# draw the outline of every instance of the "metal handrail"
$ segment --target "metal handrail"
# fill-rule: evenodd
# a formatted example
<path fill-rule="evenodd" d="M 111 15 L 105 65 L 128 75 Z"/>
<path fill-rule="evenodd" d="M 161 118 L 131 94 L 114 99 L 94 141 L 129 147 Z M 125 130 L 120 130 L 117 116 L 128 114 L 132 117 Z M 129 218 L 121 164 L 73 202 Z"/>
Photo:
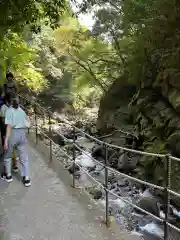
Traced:
<path fill-rule="evenodd" d="M 107 189 L 110 194 L 120 199 L 126 203 L 130 205 L 144 213 L 149 215 L 150 216 L 151 216 L 157 220 L 163 222 L 163 219 L 160 218 L 156 216 L 155 215 L 148 212 L 134 204 L 133 204 L 127 200 L 126 200 L 122 197 L 121 197 L 110 190 Z M 131 177 L 125 174 L 123 174 L 119 172 L 112 168 L 108 167 L 108 169 L 112 171 L 117 173 L 118 174 L 135 181 L 140 183 L 145 184 L 151 187 L 158 188 L 156 189 L 164 190 L 164 188 L 157 185 L 151 184 L 147 182 Z M 101 185 L 103 184 L 99 182 L 93 177 L 77 163 L 75 163 L 79 168 L 83 172 L 91 179 L 104 189 L 104 185 Z M 42 134 L 56 145 L 69 159 L 73 160 L 70 156 L 63 151 L 59 145 L 58 145 L 49 138 L 47 134 L 40 130 L 40 127 L 39 129 L 41 133 Z M 99 162 L 95 159 L 92 157 L 91 157 L 94 161 L 104 167 L 105 167 L 105 165 Z M 89 157 L 83 150 L 79 146 L 75 144 L 75 147 L 82 151 L 84 153 Z"/>
<path fill-rule="evenodd" d="M 70 160 L 73 160 L 73 169 L 74 167 L 73 176 L 73 187 L 75 187 L 75 166 L 77 165 L 81 170 L 83 172 L 94 181 L 104 189 L 106 194 L 106 224 L 109 225 L 109 208 L 108 195 L 109 193 L 120 199 L 126 203 L 146 214 L 150 215 L 151 217 L 164 223 L 164 239 L 167 240 L 169 239 L 169 235 L 168 226 L 180 232 L 180 229 L 170 223 L 169 222 L 169 214 L 170 198 L 170 194 L 180 197 L 180 194 L 175 192 L 171 190 L 171 160 L 180 162 L 180 159 L 169 155 L 170 154 L 162 154 L 145 152 L 131 149 L 119 146 L 114 145 L 100 140 L 92 136 L 66 121 L 65 120 L 53 117 L 54 115 L 49 109 L 47 110 L 35 102 L 31 103 L 27 98 L 21 96 L 19 97 L 24 99 L 28 102 L 32 104 L 34 111 L 35 121 L 36 143 L 38 143 L 38 131 L 43 135 L 49 140 L 50 157 L 50 161 L 52 161 L 52 144 L 56 145 L 60 151 L 64 153 Z M 118 149 L 129 152 L 135 153 L 140 155 L 151 156 L 165 159 L 166 171 L 166 186 L 164 187 L 157 185 L 135 178 L 123 173 L 119 172 L 112 168 L 107 165 L 108 155 L 108 150 L 107 152 L 108 147 Z M 108 170 L 116 174 L 126 178 L 135 182 L 138 182 L 144 185 L 154 188 L 158 189 L 164 192 L 165 217 L 165 219 L 162 219 L 148 212 L 116 194 L 108 189 Z M 92 157 L 88 156 L 94 161 L 105 168 L 105 184 L 103 185 L 94 178 L 84 169 L 80 165 L 75 162 L 76 156 L 76 148 L 82 153 L 87 154 L 76 142 L 76 133 L 77 131 L 81 133 L 92 140 L 104 146 L 106 151 L 105 162 L 104 164 L 99 162 Z M 73 130 L 73 157 L 69 156 L 61 147 L 52 140 L 51 122 L 52 118 L 54 120 L 60 120 L 64 123 L 70 126 Z M 43 131 L 42 127 L 38 125 L 37 112 L 37 108 L 39 108 L 44 112 L 42 116 L 48 116 L 49 126 L 49 136 Z M 62 135 L 64 134 L 56 133 L 68 141 L 69 139 Z"/>
<path fill-rule="evenodd" d="M 89 138 L 97 143 L 102 144 L 100 145 L 105 145 L 112 148 L 123 150 L 128 152 L 135 153 L 140 155 L 151 156 L 162 158 L 163 158 L 167 155 L 165 154 L 161 154 L 149 152 L 146 152 L 132 149 L 126 148 L 119 146 L 108 143 L 104 141 L 102 141 L 98 139 L 83 131 L 75 126 L 74 126 L 67 121 L 58 117 L 53 119 L 56 120 L 60 120 L 66 124 L 70 126 L 79 132 L 83 134 L 88 138 Z M 36 103 L 32 103 L 34 104 L 38 107 L 42 108 L 40 109 L 42 110 L 48 114 L 48 112 L 52 116 L 55 114 L 52 112 L 48 109 L 48 110 Z M 24 99 L 28 101 L 30 101 L 27 98 L 20 96 Z M 129 133 L 129 135 L 133 135 L 131 134 Z M 175 159 L 174 156 L 173 158 Z M 180 162 L 180 159 L 179 160 Z"/>

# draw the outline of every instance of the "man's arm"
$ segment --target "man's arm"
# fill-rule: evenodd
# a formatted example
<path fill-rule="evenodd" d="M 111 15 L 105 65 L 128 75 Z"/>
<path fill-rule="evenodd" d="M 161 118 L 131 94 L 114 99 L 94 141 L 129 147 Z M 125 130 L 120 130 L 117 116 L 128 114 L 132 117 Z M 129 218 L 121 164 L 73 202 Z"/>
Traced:
<path fill-rule="evenodd" d="M 7 125 L 6 134 L 5 140 L 7 143 L 11 135 L 11 131 L 13 126 L 13 120 L 12 113 L 10 109 L 8 109 L 5 114 L 5 124 Z"/>

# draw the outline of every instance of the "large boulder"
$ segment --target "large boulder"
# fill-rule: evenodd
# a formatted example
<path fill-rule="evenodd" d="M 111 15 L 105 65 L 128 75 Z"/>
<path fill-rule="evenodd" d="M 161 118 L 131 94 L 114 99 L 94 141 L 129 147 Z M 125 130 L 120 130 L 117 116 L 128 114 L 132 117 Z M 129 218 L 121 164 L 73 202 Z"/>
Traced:
<path fill-rule="evenodd" d="M 178 210 L 179 212 L 180 210 L 180 197 L 178 197 L 173 195 L 172 194 L 171 199 L 170 201 L 173 206 L 175 206 Z"/>
<path fill-rule="evenodd" d="M 180 91 L 177 89 L 171 89 L 168 94 L 168 99 L 173 108 L 179 113 L 180 113 Z"/>
<path fill-rule="evenodd" d="M 53 141 L 57 144 L 61 146 L 65 146 L 65 141 L 63 137 L 57 134 L 55 134 L 53 133 L 51 137 Z"/>
<path fill-rule="evenodd" d="M 97 200 L 101 199 L 103 195 L 103 193 L 101 189 L 96 187 L 97 186 L 89 186 L 91 187 L 87 187 L 87 191 L 91 194 L 94 199 Z"/>
<path fill-rule="evenodd" d="M 126 152 L 122 154 L 118 159 L 118 170 L 134 170 L 136 168 L 139 158 L 139 157 L 140 156 L 129 153 Z"/>
<path fill-rule="evenodd" d="M 99 110 L 97 122 L 97 129 L 104 134 L 106 131 L 106 133 L 114 131 L 114 127 L 118 127 L 127 131 L 133 132 L 133 128 L 131 120 L 130 109 L 129 111 L 128 105 L 131 101 L 133 96 L 136 92 L 136 86 L 132 84 L 127 83 L 127 79 L 125 79 L 121 77 L 112 84 L 101 100 Z"/>
<path fill-rule="evenodd" d="M 111 166 L 119 170 L 124 170 L 122 171 L 128 172 L 134 170 L 136 168 L 139 158 L 139 156 L 128 152 L 118 151 L 115 152 L 114 151 L 110 157 L 109 157 L 108 161 L 110 165 Z"/>
<path fill-rule="evenodd" d="M 150 213 L 158 217 L 159 217 L 160 212 L 158 204 L 158 201 L 153 197 L 142 197 L 139 201 L 137 205 L 137 206 Z M 142 213 L 141 211 L 136 209 L 137 212 Z"/>
<path fill-rule="evenodd" d="M 102 198 L 102 191 L 99 189 L 95 189 L 91 191 L 90 192 L 90 193 L 96 201 L 97 200 L 98 200 Z"/>
<path fill-rule="evenodd" d="M 142 137 L 139 140 L 135 142 L 135 148 L 143 151 L 164 154 L 169 152 L 176 157 L 180 157 L 180 97 L 179 80 L 174 78 L 161 82 L 152 83 L 149 85 L 146 84 L 138 90 L 131 85 L 127 83 L 126 79 L 120 78 L 112 84 L 101 100 L 97 124 L 102 134 L 111 133 L 113 128 L 115 126 L 122 130 L 127 127 L 127 131 Z M 146 157 L 142 156 L 140 160 L 138 156 L 130 156 L 126 153 L 119 154 L 115 154 L 109 158 L 109 164 L 113 167 L 122 171 L 129 171 L 134 168 L 140 170 L 135 174 L 141 179 L 152 182 L 159 185 L 164 185 L 165 181 L 164 160 L 158 158 L 147 156 Z M 178 191 L 180 186 L 180 179 L 179 175 L 180 165 L 179 165 L 173 161 L 172 166 L 172 176 L 171 180 L 173 189 Z M 113 137 L 116 141 L 115 145 L 125 146 L 118 137 L 116 140 L 114 136 Z M 138 161 L 138 169 L 136 166 Z"/>
<path fill-rule="evenodd" d="M 96 145 L 95 145 L 92 150 L 92 152 L 91 156 L 96 159 L 98 160 L 99 159 L 105 159 L 105 150 L 104 146 Z"/>
<path fill-rule="evenodd" d="M 168 139 L 167 142 L 167 146 L 173 155 L 178 156 L 176 157 L 180 157 L 180 132 L 175 132 L 177 133 L 173 133 Z"/>

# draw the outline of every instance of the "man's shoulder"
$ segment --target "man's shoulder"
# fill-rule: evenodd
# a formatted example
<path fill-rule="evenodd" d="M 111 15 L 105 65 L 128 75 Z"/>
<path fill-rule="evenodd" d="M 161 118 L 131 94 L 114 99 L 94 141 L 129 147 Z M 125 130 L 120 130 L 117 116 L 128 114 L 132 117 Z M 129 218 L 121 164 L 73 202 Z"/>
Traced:
<path fill-rule="evenodd" d="M 18 111 L 22 113 L 21 114 L 25 115 L 25 112 L 21 107 L 17 108 L 20 110 Z"/>
<path fill-rule="evenodd" d="M 9 108 L 5 105 L 7 104 L 3 104 L 1 107 L 1 109 Z"/>
<path fill-rule="evenodd" d="M 5 106 L 3 104 L 0 109 L 1 112 L 3 112 L 5 108 Z"/>
<path fill-rule="evenodd" d="M 9 114 L 11 114 L 13 112 L 13 108 L 12 107 L 8 107 L 6 112 Z"/>

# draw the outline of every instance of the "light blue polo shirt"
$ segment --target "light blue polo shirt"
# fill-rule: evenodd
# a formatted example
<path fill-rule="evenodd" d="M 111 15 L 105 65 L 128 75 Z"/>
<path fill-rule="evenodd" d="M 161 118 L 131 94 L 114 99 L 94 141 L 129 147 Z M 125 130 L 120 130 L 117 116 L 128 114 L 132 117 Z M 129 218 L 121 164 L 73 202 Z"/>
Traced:
<path fill-rule="evenodd" d="M 26 113 L 19 107 L 16 109 L 12 107 L 9 107 L 6 112 L 5 115 L 5 124 L 10 125 L 13 127 L 11 128 L 16 128 L 16 129 L 20 128 L 24 128 L 25 127 L 24 125 L 26 124 L 24 124 L 26 116 Z"/>

